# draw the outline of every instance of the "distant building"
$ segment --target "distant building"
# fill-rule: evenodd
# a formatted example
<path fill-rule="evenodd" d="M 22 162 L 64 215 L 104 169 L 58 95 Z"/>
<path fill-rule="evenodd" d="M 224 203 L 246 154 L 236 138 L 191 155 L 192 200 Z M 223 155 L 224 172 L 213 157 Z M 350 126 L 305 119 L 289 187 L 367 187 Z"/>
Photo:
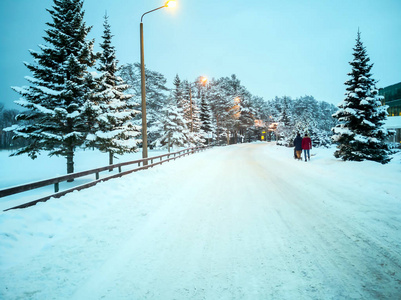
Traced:
<path fill-rule="evenodd" d="M 396 84 L 388 86 L 384 88 L 380 88 L 379 90 L 379 94 L 385 98 L 383 99 L 382 100 L 382 104 L 385 105 L 389 106 L 388 111 L 390 117 L 397 116 L 401 116 L 401 82 Z"/>
<path fill-rule="evenodd" d="M 389 130 L 392 130 L 396 133 L 390 137 L 390 142 L 397 143 L 401 143 L 401 116 L 396 116 L 392 117 L 388 117 L 388 118 L 383 126 Z"/>
<path fill-rule="evenodd" d="M 388 119 L 385 124 L 385 127 L 390 130 L 392 130 L 396 133 L 391 137 L 390 136 L 390 141 L 396 143 L 401 143 L 401 82 L 399 83 L 382 88 L 379 89 L 379 94 L 385 98 L 382 101 L 382 105 L 388 105 L 388 111 L 389 115 Z"/>

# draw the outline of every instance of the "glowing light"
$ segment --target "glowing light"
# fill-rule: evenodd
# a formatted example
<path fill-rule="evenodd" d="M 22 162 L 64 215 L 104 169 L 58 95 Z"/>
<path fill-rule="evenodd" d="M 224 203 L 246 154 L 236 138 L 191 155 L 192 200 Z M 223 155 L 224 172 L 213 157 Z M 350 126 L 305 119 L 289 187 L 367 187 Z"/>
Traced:
<path fill-rule="evenodd" d="M 203 76 L 201 76 L 200 79 L 200 83 L 204 86 L 205 86 L 208 80 L 207 77 Z"/>
<path fill-rule="evenodd" d="M 254 123 L 255 127 L 266 127 L 266 125 L 264 121 L 262 120 L 254 120 Z"/>
<path fill-rule="evenodd" d="M 168 0 L 165 4 L 165 7 L 171 8 L 176 7 L 177 4 L 175 0 L 170 0 L 169 2 Z"/>

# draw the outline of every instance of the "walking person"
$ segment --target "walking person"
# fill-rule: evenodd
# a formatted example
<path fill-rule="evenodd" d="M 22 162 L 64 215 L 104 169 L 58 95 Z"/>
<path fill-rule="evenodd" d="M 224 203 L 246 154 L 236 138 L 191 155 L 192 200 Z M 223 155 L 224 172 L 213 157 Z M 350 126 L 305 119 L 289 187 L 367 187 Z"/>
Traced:
<path fill-rule="evenodd" d="M 301 160 L 302 148 L 302 139 L 299 132 L 298 131 L 296 138 L 294 140 L 294 145 L 296 154 L 296 158 L 299 160 Z"/>
<path fill-rule="evenodd" d="M 302 149 L 304 150 L 304 154 L 305 162 L 307 162 L 307 157 L 309 161 L 310 159 L 310 149 L 312 149 L 312 144 L 311 139 L 306 133 L 304 137 L 302 140 Z"/>

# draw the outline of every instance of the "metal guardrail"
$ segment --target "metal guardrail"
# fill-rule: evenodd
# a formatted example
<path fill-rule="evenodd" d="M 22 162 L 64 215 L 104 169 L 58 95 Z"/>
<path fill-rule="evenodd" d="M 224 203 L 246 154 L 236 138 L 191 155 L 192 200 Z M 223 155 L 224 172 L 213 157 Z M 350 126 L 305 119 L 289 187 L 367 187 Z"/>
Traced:
<path fill-rule="evenodd" d="M 3 210 L 5 211 L 32 206 L 40 202 L 44 202 L 52 198 L 59 198 L 71 192 L 80 190 L 91 187 L 100 182 L 119 177 L 135 172 L 153 167 L 154 166 L 191 154 L 207 149 L 208 147 L 194 147 L 171 153 L 169 153 L 154 157 L 126 162 L 110 165 L 103 167 L 56 177 L 31 183 L 25 184 L 3 189 L 0 189 L 0 198 L 39 188 L 54 184 L 54 193 L 50 195 L 19 205 Z M 63 191 L 59 191 L 59 182 L 70 181 L 76 178 L 85 176 L 95 174 L 95 180 L 88 183 L 76 186 Z M 118 169 L 119 173 L 99 179 L 99 173 L 103 171 L 108 171 L 112 169 Z M 131 169 L 126 171 L 122 171 L 122 167 L 125 166 L 133 165 L 138 164 L 138 168 Z"/>

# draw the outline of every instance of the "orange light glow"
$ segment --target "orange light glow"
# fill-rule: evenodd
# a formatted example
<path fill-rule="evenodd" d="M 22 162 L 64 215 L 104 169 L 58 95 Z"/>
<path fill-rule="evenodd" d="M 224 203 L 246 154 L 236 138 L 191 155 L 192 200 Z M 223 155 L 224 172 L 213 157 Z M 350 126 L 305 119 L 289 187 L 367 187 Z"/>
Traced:
<path fill-rule="evenodd" d="M 204 86 L 205 86 L 208 80 L 207 77 L 204 76 L 203 75 L 200 79 L 201 84 Z"/>
<path fill-rule="evenodd" d="M 256 127 L 266 127 L 266 125 L 264 121 L 262 120 L 254 120 L 255 126 Z"/>

